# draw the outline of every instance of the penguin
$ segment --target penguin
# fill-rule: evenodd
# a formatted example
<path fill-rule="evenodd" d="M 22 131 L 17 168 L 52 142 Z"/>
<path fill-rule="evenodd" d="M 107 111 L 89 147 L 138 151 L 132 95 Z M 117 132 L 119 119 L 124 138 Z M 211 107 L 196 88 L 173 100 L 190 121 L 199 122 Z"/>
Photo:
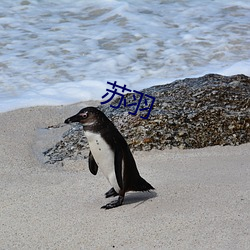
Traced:
<path fill-rule="evenodd" d="M 75 115 L 66 119 L 64 123 L 68 124 L 76 122 L 80 123 L 82 126 L 90 148 L 88 163 L 90 172 L 95 176 L 100 168 L 106 178 L 112 187 L 109 191 L 105 193 L 105 198 L 118 196 L 118 199 L 111 202 L 101 207 L 104 209 L 111 209 L 122 205 L 125 197 L 125 193 L 129 191 L 147 191 L 155 189 L 148 182 L 141 177 L 137 168 L 136 163 L 127 143 L 124 138 L 114 125 L 103 112 L 94 107 L 86 107 L 81 110 Z"/>

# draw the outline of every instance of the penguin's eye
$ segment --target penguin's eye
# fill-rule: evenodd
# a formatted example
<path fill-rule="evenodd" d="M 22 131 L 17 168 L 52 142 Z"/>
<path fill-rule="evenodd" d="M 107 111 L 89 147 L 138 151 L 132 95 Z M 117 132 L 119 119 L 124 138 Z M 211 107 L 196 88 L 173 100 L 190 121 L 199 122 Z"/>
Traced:
<path fill-rule="evenodd" d="M 82 113 L 78 114 L 83 118 L 86 119 L 88 116 L 88 112 L 84 112 L 86 113 Z"/>

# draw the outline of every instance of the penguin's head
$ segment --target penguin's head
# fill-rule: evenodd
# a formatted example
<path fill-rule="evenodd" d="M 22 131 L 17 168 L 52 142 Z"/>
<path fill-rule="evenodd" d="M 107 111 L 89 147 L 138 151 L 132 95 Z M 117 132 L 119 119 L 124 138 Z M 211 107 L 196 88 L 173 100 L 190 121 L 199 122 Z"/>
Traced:
<path fill-rule="evenodd" d="M 101 125 L 105 121 L 109 120 L 101 111 L 94 107 L 87 107 L 81 110 L 75 115 L 66 119 L 65 122 L 65 123 L 69 124 L 72 123 L 77 122 L 81 123 L 87 130 L 87 127 L 92 127 L 96 126 L 97 127 Z"/>

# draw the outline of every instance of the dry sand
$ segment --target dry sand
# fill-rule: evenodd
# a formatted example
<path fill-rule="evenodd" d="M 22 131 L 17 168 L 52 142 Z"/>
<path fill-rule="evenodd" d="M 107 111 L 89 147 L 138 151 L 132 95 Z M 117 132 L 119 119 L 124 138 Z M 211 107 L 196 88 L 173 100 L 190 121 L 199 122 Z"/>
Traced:
<path fill-rule="evenodd" d="M 44 165 L 41 161 L 42 151 L 55 144 L 67 127 L 49 130 L 42 129 L 47 126 L 59 123 L 89 103 L 55 107 L 39 107 L 22 109 L 0 114 L 1 139 L 0 162 L 0 249 L 159 249 L 250 249 L 250 144 L 241 145 L 236 147 L 223 147 L 219 146 L 208 148 L 192 150 L 173 150 L 142 152 L 135 152 L 134 155 L 141 175 L 156 188 L 155 192 L 135 193 L 127 193 L 123 206 L 108 211 L 99 208 L 108 202 L 103 195 L 110 187 L 101 172 L 94 176 L 88 171 L 87 160 L 77 161 L 65 161 L 63 165 Z"/>

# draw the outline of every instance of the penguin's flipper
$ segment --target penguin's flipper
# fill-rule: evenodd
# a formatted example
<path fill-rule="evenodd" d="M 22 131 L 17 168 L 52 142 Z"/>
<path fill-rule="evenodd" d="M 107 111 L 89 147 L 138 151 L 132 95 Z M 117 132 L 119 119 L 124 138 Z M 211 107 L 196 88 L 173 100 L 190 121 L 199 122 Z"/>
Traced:
<path fill-rule="evenodd" d="M 123 190 L 123 186 L 122 173 L 122 149 L 120 147 L 116 146 L 115 149 L 114 166 L 115 164 L 115 173 L 117 181 L 118 184 L 121 190 Z"/>
<path fill-rule="evenodd" d="M 90 150 L 89 155 L 89 160 L 88 158 L 89 168 L 90 172 L 94 175 L 96 175 L 98 170 L 98 165 L 97 165 L 93 156 Z"/>
<path fill-rule="evenodd" d="M 105 196 L 106 198 L 113 197 L 117 196 L 118 194 L 113 187 L 111 189 L 105 193 Z"/>

